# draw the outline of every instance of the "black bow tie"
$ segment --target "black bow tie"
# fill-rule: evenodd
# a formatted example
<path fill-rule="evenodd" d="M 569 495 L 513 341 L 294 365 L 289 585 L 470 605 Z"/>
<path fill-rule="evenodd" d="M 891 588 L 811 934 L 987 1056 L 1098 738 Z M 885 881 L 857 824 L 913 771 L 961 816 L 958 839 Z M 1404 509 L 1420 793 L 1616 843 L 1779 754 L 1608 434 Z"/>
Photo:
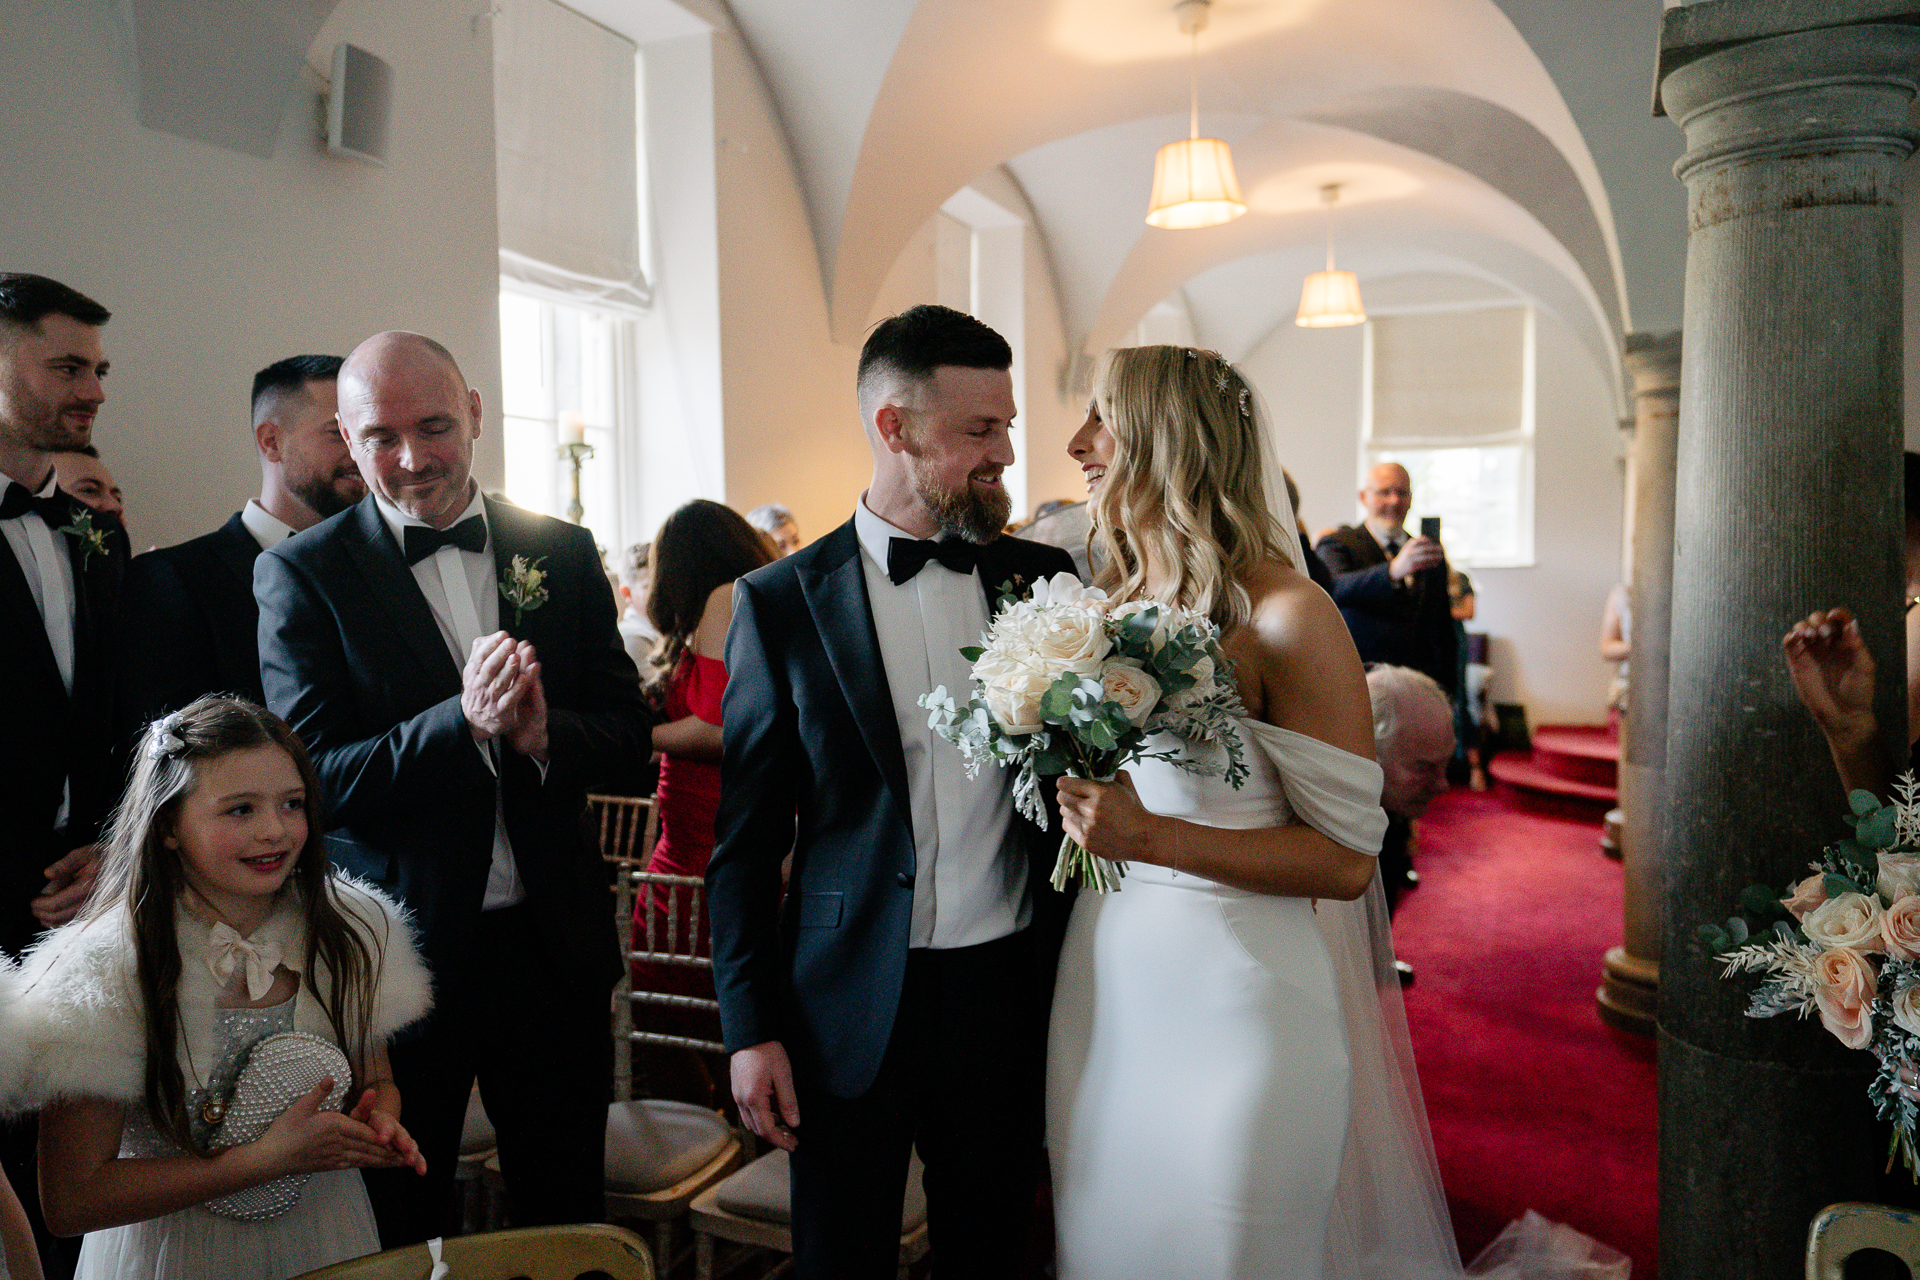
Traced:
<path fill-rule="evenodd" d="M 426 526 L 405 526 L 403 530 L 403 555 L 410 566 L 432 555 L 443 546 L 453 546 L 461 550 L 478 553 L 486 549 L 488 534 L 483 515 L 473 515 L 443 531 Z"/>
<path fill-rule="evenodd" d="M 0 520 L 13 519 L 37 512 L 50 527 L 57 529 L 71 521 L 72 515 L 68 497 L 56 489 L 52 495 L 44 498 L 36 496 L 17 482 L 7 482 L 4 498 L 0 498 Z"/>
<path fill-rule="evenodd" d="M 910 581 L 929 561 L 936 560 L 952 572 L 972 574 L 978 564 L 979 546 L 960 538 L 947 538 L 936 541 L 892 537 L 888 545 L 887 570 L 890 580 L 897 585 Z"/>

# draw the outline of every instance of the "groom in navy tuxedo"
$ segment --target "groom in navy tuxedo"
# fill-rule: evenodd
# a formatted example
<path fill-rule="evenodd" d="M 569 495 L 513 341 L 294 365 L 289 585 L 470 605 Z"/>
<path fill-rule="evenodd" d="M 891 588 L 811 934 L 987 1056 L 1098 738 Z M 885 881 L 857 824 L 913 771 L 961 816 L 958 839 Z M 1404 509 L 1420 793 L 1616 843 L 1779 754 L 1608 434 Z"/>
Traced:
<path fill-rule="evenodd" d="M 1014 411 L 1007 342 L 974 318 L 923 305 L 879 324 L 861 352 L 858 390 L 875 472 L 850 521 L 809 547 L 739 580 L 728 643 L 723 796 L 708 880 L 716 978 L 735 1098 L 752 1131 L 791 1151 L 794 1256 L 802 1280 L 860 1280 L 894 1276 L 910 1149 L 923 1157 L 935 1264 L 943 1280 L 1005 1276 L 1025 1252 L 1040 1152 L 1045 1015 L 1067 902 L 1047 885 L 1059 828 L 1050 837 L 1014 812 L 1008 773 L 969 780 L 956 750 L 932 734 L 917 698 L 941 683 L 964 700 L 970 685 L 961 647 L 978 643 L 996 596 L 1073 567 L 1066 551 L 1000 535 L 1011 506 L 1001 476 L 1014 457 L 1008 436 Z M 791 873 L 781 902 L 781 862 L 791 848 Z"/>
<path fill-rule="evenodd" d="M 347 871 L 377 882 L 409 909 L 436 987 L 433 1013 L 397 1038 L 390 1055 L 408 1126 L 429 1162 L 425 1179 L 404 1170 L 370 1171 L 366 1181 L 386 1247 L 442 1234 L 467 1098 L 475 1078 L 497 1134 L 502 1170 L 520 1226 L 599 1220 L 603 1212 L 603 1152 L 611 1069 L 607 993 L 620 972 L 602 862 L 580 837 L 585 790 L 646 747 L 648 726 L 634 667 L 618 637 L 612 594 L 588 531 L 482 497 L 470 476 L 472 442 L 480 433 L 482 405 L 443 346 L 415 334 L 385 333 L 365 341 L 338 373 L 339 424 L 371 493 L 356 506 L 260 554 L 254 568 L 262 681 L 270 704 L 309 745 L 322 784 L 330 857 Z"/>

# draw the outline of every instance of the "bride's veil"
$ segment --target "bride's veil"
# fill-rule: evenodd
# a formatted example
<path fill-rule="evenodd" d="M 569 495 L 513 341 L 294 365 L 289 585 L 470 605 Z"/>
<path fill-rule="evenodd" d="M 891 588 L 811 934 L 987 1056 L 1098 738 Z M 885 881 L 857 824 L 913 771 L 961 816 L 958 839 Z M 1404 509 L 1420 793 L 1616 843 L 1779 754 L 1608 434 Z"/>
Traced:
<path fill-rule="evenodd" d="M 1439 1174 L 1396 969 L 1389 915 L 1378 876 L 1356 902 L 1320 900 L 1314 909 L 1327 946 L 1346 1019 L 1352 1080 L 1349 1133 L 1329 1224 L 1324 1275 L 1329 1280 L 1435 1280 L 1462 1277 L 1463 1271 Z M 1305 571 L 1294 511 L 1289 502 L 1265 407 L 1253 391 L 1268 504 L 1287 536 L 1282 540 L 1294 568 Z"/>

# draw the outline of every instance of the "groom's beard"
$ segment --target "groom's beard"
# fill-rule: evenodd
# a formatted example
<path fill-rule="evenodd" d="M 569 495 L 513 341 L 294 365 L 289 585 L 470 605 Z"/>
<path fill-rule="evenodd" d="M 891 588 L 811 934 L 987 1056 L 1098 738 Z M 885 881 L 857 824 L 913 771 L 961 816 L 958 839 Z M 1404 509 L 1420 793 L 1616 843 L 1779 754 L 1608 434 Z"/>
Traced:
<path fill-rule="evenodd" d="M 912 459 L 910 465 L 916 490 L 929 509 L 941 531 L 976 544 L 984 544 L 999 536 L 1004 529 L 1011 511 L 1011 497 L 1004 487 L 985 493 L 972 490 L 970 482 L 958 490 L 945 487 L 929 473 L 922 470 L 917 459 Z"/>

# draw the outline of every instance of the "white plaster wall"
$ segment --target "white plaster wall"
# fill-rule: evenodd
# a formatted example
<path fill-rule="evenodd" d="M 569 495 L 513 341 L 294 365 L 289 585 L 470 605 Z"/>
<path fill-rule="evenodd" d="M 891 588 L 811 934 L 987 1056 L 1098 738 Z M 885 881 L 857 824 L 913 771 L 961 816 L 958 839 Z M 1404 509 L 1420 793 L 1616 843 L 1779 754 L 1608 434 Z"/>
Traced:
<path fill-rule="evenodd" d="M 1468 627 L 1493 636 L 1494 700 L 1526 704 L 1531 724 L 1603 723 L 1608 668 L 1596 656 L 1600 610 L 1618 574 L 1622 503 L 1620 450 L 1607 379 L 1567 328 L 1548 313 L 1537 311 L 1535 564 L 1532 568 L 1471 570 L 1478 595 L 1478 616 Z M 1279 327 L 1241 363 L 1268 406 L 1276 452 L 1302 489 L 1302 516 L 1311 532 L 1358 520 L 1359 423 L 1363 359 L 1361 329 L 1303 330 L 1290 324 Z"/>
<path fill-rule="evenodd" d="M 395 69 L 391 161 L 384 170 L 330 157 L 318 147 L 314 89 L 303 86 L 285 115 L 272 159 L 263 160 L 144 128 L 138 123 L 132 34 L 123 7 L 84 0 L 13 5 L 0 51 L 0 123 L 6 176 L 0 206 L 0 269 L 47 273 L 95 297 L 116 314 L 104 333 L 113 370 L 94 438 L 127 492 L 136 547 L 175 542 L 213 528 L 258 489 L 258 469 L 248 423 L 248 392 L 253 371 L 288 354 L 345 351 L 377 329 L 400 327 L 427 332 L 450 346 L 488 407 L 486 431 L 476 449 L 476 474 L 488 488 L 500 483 L 498 316 L 491 31 L 468 7 L 421 0 L 343 0 L 308 54 L 313 66 L 328 67 L 335 42 L 352 41 L 386 59 Z"/>

